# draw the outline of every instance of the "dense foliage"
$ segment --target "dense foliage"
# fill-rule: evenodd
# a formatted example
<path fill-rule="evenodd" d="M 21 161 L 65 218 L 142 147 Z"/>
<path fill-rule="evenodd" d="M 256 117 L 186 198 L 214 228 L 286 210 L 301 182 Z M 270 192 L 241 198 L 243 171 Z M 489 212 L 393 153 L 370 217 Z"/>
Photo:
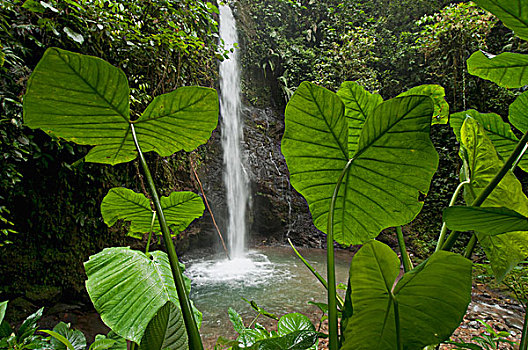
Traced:
<path fill-rule="evenodd" d="M 212 87 L 217 77 L 216 62 L 218 54 L 216 8 L 208 2 L 159 0 L 146 2 L 93 0 L 71 1 L 0 0 L 0 45 L 2 54 L 0 64 L 0 150 L 2 157 L 0 168 L 0 216 L 2 232 L 0 242 L 9 241 L 14 242 L 0 251 L 0 265 L 4 272 L 0 278 L 1 292 L 17 293 L 37 285 L 65 286 L 79 290 L 83 288 L 84 280 L 81 263 L 92 252 L 122 240 L 122 233 L 115 230 L 108 232 L 98 213 L 97 208 L 105 191 L 113 185 L 127 184 L 137 172 L 137 165 L 119 167 L 111 171 L 82 162 L 87 149 L 31 131 L 22 126 L 22 98 L 28 77 L 46 48 L 54 46 L 94 55 L 105 59 L 126 71 L 131 89 L 131 111 L 134 116 L 144 108 L 154 95 L 170 91 L 179 86 L 198 84 Z M 163 165 L 158 167 L 169 187 L 178 187 L 174 169 L 167 175 Z M 167 164 L 177 167 L 182 163 L 176 158 L 170 158 Z M 82 255 L 72 251 L 73 246 L 81 247 Z"/>

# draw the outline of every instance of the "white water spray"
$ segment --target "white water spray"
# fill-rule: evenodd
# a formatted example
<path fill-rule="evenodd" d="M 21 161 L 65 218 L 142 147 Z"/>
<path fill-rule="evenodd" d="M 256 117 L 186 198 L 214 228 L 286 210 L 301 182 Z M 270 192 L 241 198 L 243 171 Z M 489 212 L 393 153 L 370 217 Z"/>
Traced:
<path fill-rule="evenodd" d="M 240 97 L 240 72 L 238 60 L 238 50 L 234 49 L 229 55 L 229 59 L 225 59 L 220 65 L 220 104 L 222 120 L 222 144 L 224 152 L 224 164 L 225 168 L 224 177 L 228 210 L 228 244 L 231 258 L 235 258 L 243 256 L 245 249 L 246 225 L 246 209 L 248 198 L 248 181 L 243 168 L 241 146 L 243 138 L 243 125 L 240 115 L 241 104 Z M 220 14 L 220 25 L 219 29 L 220 37 L 224 42 L 227 49 L 233 48 L 238 41 L 236 25 L 231 9 L 227 4 L 219 6 Z"/>

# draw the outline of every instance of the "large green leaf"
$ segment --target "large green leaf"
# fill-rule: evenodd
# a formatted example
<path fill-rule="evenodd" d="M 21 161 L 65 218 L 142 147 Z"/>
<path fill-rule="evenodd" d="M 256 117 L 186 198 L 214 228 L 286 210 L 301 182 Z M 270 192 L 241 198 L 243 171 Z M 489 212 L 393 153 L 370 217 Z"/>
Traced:
<path fill-rule="evenodd" d="M 431 84 L 426 84 L 424 85 L 416 86 L 401 94 L 397 96 L 423 95 L 431 97 L 434 103 L 434 111 L 431 124 L 447 124 L 449 115 L 449 106 L 445 99 L 445 89 L 439 85 Z"/>
<path fill-rule="evenodd" d="M 261 350 L 301 350 L 312 349 L 317 342 L 320 335 L 321 334 L 315 331 L 305 330 L 301 330 L 299 331 L 295 331 L 279 337 L 274 337 L 262 340 L 253 345 L 250 349 Z"/>
<path fill-rule="evenodd" d="M 105 223 L 109 226 L 114 225 L 117 220 L 121 219 L 131 222 L 129 230 L 129 234 L 140 237 L 145 233 L 150 231 L 153 214 L 149 200 L 144 195 L 125 188 L 112 188 L 102 201 L 101 208 L 101 212 Z M 205 208 L 201 197 L 191 192 L 173 192 L 167 197 L 161 197 L 161 205 L 165 214 L 165 218 L 173 233 L 177 234 L 181 232 L 195 219 L 203 215 Z M 153 228 L 154 232 L 160 234 L 160 226 L 156 217 L 155 224 Z"/>
<path fill-rule="evenodd" d="M 523 133 L 527 133 L 525 132 L 528 131 L 528 92 L 524 92 L 516 98 L 514 102 L 509 106 L 509 114 L 508 118 L 512 125 Z"/>
<path fill-rule="evenodd" d="M 157 350 L 188 349 L 187 336 L 182 316 L 179 307 L 169 301 L 162 307 L 150 322 L 141 341 L 139 348 L 141 350 Z"/>
<path fill-rule="evenodd" d="M 167 156 L 180 150 L 190 151 L 206 141 L 217 124 L 218 114 L 218 98 L 216 92 L 212 89 L 197 87 L 182 87 L 170 93 L 156 97 L 147 108 L 141 117 L 134 121 L 130 121 L 129 100 L 130 91 L 126 76 L 121 70 L 98 58 L 74 53 L 56 48 L 49 48 L 31 75 L 24 100 L 24 121 L 27 126 L 41 129 L 48 133 L 79 144 L 94 145 L 86 157 L 86 161 L 113 164 L 134 160 L 137 154 L 131 133 L 131 124 L 134 124 L 140 144 L 145 152 L 154 151 L 163 156 Z"/>
<path fill-rule="evenodd" d="M 466 150 L 471 176 L 471 183 L 465 187 L 468 189 L 464 194 L 466 202 L 469 206 L 478 194 L 482 191 L 501 168 L 504 162 L 499 158 L 492 144 L 481 125 L 473 119 L 469 118 L 464 121 L 461 131 L 461 143 Z M 496 236 L 482 235 L 477 234 L 480 243 L 485 251 L 490 262 L 496 278 L 500 280 L 519 262 L 525 259 L 528 255 L 528 237 L 525 232 L 513 232 Z M 528 198 L 523 194 L 521 184 L 512 172 L 508 172 L 482 205 L 484 207 L 505 207 L 516 211 L 524 216 L 528 216 Z"/>
<path fill-rule="evenodd" d="M 313 325 L 308 317 L 302 314 L 298 313 L 291 313 L 283 316 L 279 319 L 277 327 L 277 331 L 279 336 L 285 335 L 291 333 L 295 331 L 305 331 L 303 330 L 316 331 L 315 326 Z"/>
<path fill-rule="evenodd" d="M 367 117 L 372 114 L 375 107 L 383 102 L 383 98 L 378 94 L 372 94 L 367 91 L 361 86 L 355 82 L 346 81 L 342 84 L 337 93 L 337 94 L 341 99 L 345 107 L 345 115 L 348 121 L 348 149 L 350 154 L 354 153 L 357 149 L 360 133 Z"/>
<path fill-rule="evenodd" d="M 513 152 L 519 140 L 513 133 L 509 124 L 503 121 L 501 117 L 494 113 L 481 113 L 472 109 L 466 111 L 455 113 L 450 116 L 450 124 L 455 134 L 458 141 L 461 142 L 460 131 L 462 127 L 464 120 L 468 117 L 475 119 L 482 126 L 490 140 L 491 140 L 496 150 L 503 159 L 507 159 Z M 528 157 L 519 162 L 519 166 L 523 171 L 528 171 Z"/>
<path fill-rule="evenodd" d="M 99 313 L 104 323 L 120 336 L 139 344 L 151 320 L 166 303 L 170 301 L 176 305 L 179 303 L 167 255 L 160 251 L 150 252 L 150 258 L 143 253 L 123 247 L 108 248 L 90 258 L 85 264 L 85 268 L 88 278 L 86 282 L 86 288 L 95 308 Z M 184 277 L 187 281 L 186 286 L 190 289 L 188 278 Z"/>
<path fill-rule="evenodd" d="M 505 26 L 513 30 L 517 36 L 525 40 L 528 40 L 528 4 L 523 0 L 475 0 L 478 5 L 492 13 L 502 21 Z"/>
<path fill-rule="evenodd" d="M 528 84 L 528 55 L 513 53 L 503 53 L 496 56 L 487 55 L 479 50 L 471 55 L 467 62 L 469 73 L 478 77 L 492 81 L 502 87 L 509 88 L 519 88 Z"/>
<path fill-rule="evenodd" d="M 501 207 L 482 207 L 460 206 L 455 206 L 444 209 L 443 216 L 443 220 L 449 229 L 460 231 L 468 231 L 472 230 L 477 231 L 482 235 L 496 235 L 516 231 L 528 231 L 528 218 L 516 212 L 516 211 Z"/>
<path fill-rule="evenodd" d="M 383 228 L 409 223 L 421 209 L 423 204 L 419 199 L 420 194 L 427 193 L 431 178 L 438 164 L 438 156 L 429 138 L 429 134 L 433 104 L 428 96 L 409 96 L 396 98 L 382 103 L 375 108 L 372 115 L 368 117 L 363 127 L 355 154 L 350 154 L 348 147 L 348 125 L 342 102 L 337 95 L 323 88 L 305 82 L 299 87 L 286 108 L 285 131 L 282 141 L 282 150 L 287 162 L 293 187 L 304 196 L 309 204 L 315 226 L 325 233 L 330 202 L 337 180 L 352 156 L 352 161 L 339 192 L 335 210 L 334 240 L 342 244 L 361 244 L 375 237 Z"/>
<path fill-rule="evenodd" d="M 344 343 L 341 349 L 346 350 L 352 349 L 357 350 L 365 349 L 390 350 L 397 350 L 396 319 L 391 293 L 398 302 L 399 320 L 403 350 L 422 350 L 425 346 L 439 343 L 447 339 L 460 323 L 471 299 L 471 262 L 457 254 L 443 251 L 434 253 L 430 258 L 410 272 L 406 273 L 398 283 L 394 285 L 400 270 L 400 262 L 397 256 L 388 246 L 376 241 L 371 241 L 363 246 L 353 258 L 350 270 L 351 299 L 354 311 L 344 330 Z"/>

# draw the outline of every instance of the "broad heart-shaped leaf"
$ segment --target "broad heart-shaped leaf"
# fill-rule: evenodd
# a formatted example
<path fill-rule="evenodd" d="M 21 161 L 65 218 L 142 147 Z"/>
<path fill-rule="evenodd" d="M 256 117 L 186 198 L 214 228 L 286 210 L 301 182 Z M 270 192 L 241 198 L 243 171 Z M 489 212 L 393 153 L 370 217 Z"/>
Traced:
<path fill-rule="evenodd" d="M 472 109 L 466 111 L 455 113 L 450 116 L 450 125 L 452 128 L 458 141 L 461 142 L 460 131 L 462 127 L 464 120 L 468 117 L 475 119 L 484 129 L 487 135 L 492 142 L 497 152 L 498 152 L 502 159 L 507 159 L 513 152 L 519 140 L 513 133 L 509 124 L 503 121 L 501 117 L 494 113 L 481 113 Z M 519 166 L 523 171 L 528 171 L 528 157 L 525 157 L 520 161 Z"/>
<path fill-rule="evenodd" d="M 525 40 L 528 40 L 528 4 L 523 0 L 476 0 L 476 4 L 492 13 L 502 21 L 505 26 L 513 30 L 517 36 Z"/>
<path fill-rule="evenodd" d="M 102 201 L 101 208 L 101 212 L 105 223 L 109 226 L 114 225 L 117 220 L 121 219 L 132 222 L 128 231 L 131 236 L 142 237 L 142 234 L 150 232 L 153 213 L 150 202 L 144 195 L 125 188 L 112 188 Z M 175 235 L 181 232 L 195 219 L 202 216 L 205 208 L 201 197 L 191 192 L 182 191 L 184 192 L 173 192 L 167 197 L 161 197 L 161 205 L 163 209 L 167 223 Z M 152 231 L 160 235 L 160 226 L 157 217 Z"/>
<path fill-rule="evenodd" d="M 279 337 L 274 337 L 262 340 L 257 343 L 251 347 L 251 349 L 260 350 L 301 350 L 312 349 L 317 343 L 320 333 L 315 331 L 307 330 L 301 330 L 299 331 L 295 331 Z"/>
<path fill-rule="evenodd" d="M 383 102 L 383 98 L 378 94 L 372 94 L 367 91 L 361 86 L 355 82 L 346 81 L 342 84 L 337 93 L 337 94 L 341 99 L 345 107 L 345 115 L 348 121 L 348 147 L 349 153 L 354 153 L 357 149 L 358 140 L 363 126 L 367 117 L 372 114 L 375 107 Z"/>
<path fill-rule="evenodd" d="M 499 158 L 491 142 L 482 127 L 474 119 L 468 118 L 464 122 L 461 132 L 461 144 L 466 150 L 471 176 L 470 190 L 463 192 L 467 204 L 471 205 L 476 196 L 483 190 L 504 164 Z M 512 232 L 496 236 L 482 235 L 477 234 L 479 241 L 491 263 L 492 269 L 496 277 L 499 281 L 518 263 L 528 257 L 528 235 L 524 232 Z M 528 198 L 523 194 L 521 184 L 512 172 L 508 172 L 482 205 L 484 207 L 505 207 L 528 217 Z"/>
<path fill-rule="evenodd" d="M 186 331 L 182 316 L 179 307 L 174 304 L 169 300 L 158 312 L 150 322 L 141 341 L 139 348 L 139 350 L 143 350 L 188 349 L 188 340 Z"/>
<path fill-rule="evenodd" d="M 434 111 L 432 120 L 431 124 L 447 124 L 449 115 L 449 106 L 445 99 L 445 89 L 439 85 L 431 84 L 426 84 L 424 85 L 416 86 L 403 93 L 397 96 L 421 95 L 428 96 L 433 100 L 434 104 Z"/>
<path fill-rule="evenodd" d="M 448 228 L 452 230 L 463 231 L 468 231 L 472 230 L 477 231 L 482 235 L 496 235 L 516 231 L 528 231 L 528 218 L 514 211 L 503 207 L 482 207 L 460 206 L 455 206 L 444 209 L 443 216 L 443 221 L 446 222 Z"/>
<path fill-rule="evenodd" d="M 513 53 L 502 53 L 496 56 L 488 55 L 489 57 L 481 51 L 477 51 L 471 55 L 467 61 L 468 71 L 471 74 L 491 81 L 502 87 L 509 88 L 519 88 L 528 84 L 528 55 Z"/>
<path fill-rule="evenodd" d="M 217 124 L 218 116 L 218 98 L 216 92 L 212 89 L 197 87 L 182 87 L 170 93 L 156 97 L 138 120 L 130 121 L 129 100 L 130 91 L 126 76 L 121 70 L 98 58 L 74 53 L 56 48 L 49 48 L 31 75 L 24 100 L 24 122 L 29 127 L 42 129 L 47 133 L 82 145 L 94 145 L 86 157 L 86 161 L 111 164 L 127 162 L 136 158 L 137 154 L 131 133 L 131 124 L 135 125 L 139 143 L 145 152 L 154 151 L 164 157 L 181 150 L 190 151 L 206 141 Z"/>
<path fill-rule="evenodd" d="M 508 118 L 512 125 L 524 134 L 528 129 L 528 91 L 518 96 L 515 100 L 509 107 L 509 114 Z"/>
<path fill-rule="evenodd" d="M 315 326 L 313 325 L 308 317 L 302 314 L 298 313 L 291 313 L 285 315 L 280 318 L 278 322 L 277 329 L 278 335 L 282 336 L 291 333 L 295 331 L 301 331 L 305 330 L 314 331 L 316 330 Z"/>
<path fill-rule="evenodd" d="M 457 254 L 444 251 L 434 253 L 430 258 L 410 272 L 406 273 L 398 283 L 393 287 L 400 270 L 400 262 L 397 256 L 388 246 L 376 241 L 371 241 L 363 246 L 353 258 L 350 270 L 351 299 L 354 311 L 344 330 L 344 343 L 341 350 L 359 349 L 397 350 L 396 323 L 393 301 L 391 299 L 391 292 L 398 302 L 399 320 L 403 350 L 422 350 L 425 346 L 439 343 L 447 339 L 460 323 L 471 299 L 471 262 Z"/>
<path fill-rule="evenodd" d="M 343 181 L 336 201 L 334 227 L 334 239 L 343 245 L 361 244 L 377 236 L 382 229 L 407 223 L 413 219 L 421 209 L 423 204 L 418 198 L 421 193 L 427 193 L 431 178 L 438 164 L 438 156 L 429 138 L 429 134 L 433 104 L 428 96 L 408 96 L 396 98 L 382 103 L 376 107 L 363 126 L 356 154 L 348 154 L 348 125 L 342 102 L 337 95 L 323 88 L 305 82 L 299 87 L 286 108 L 285 131 L 282 141 L 282 148 L 290 173 L 291 184 L 308 202 L 315 226 L 326 233 L 327 217 L 333 192 L 340 175 L 352 156 L 353 160 Z"/>
<path fill-rule="evenodd" d="M 150 260 L 144 253 L 123 247 L 107 248 L 101 252 L 92 256 L 85 264 L 85 268 L 88 278 L 86 282 L 86 288 L 95 308 L 99 313 L 103 322 L 121 337 L 139 343 L 143 337 L 145 330 L 152 319 L 165 304 L 169 301 L 179 306 L 179 303 L 167 255 L 167 254 L 158 250 L 150 253 Z M 188 290 L 191 282 L 184 276 Z"/>

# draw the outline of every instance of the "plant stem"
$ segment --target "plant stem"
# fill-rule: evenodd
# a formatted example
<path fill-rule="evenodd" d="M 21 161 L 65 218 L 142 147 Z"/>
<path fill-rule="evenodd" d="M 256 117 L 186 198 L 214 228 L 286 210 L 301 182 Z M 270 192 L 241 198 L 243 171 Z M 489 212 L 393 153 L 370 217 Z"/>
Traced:
<path fill-rule="evenodd" d="M 137 350 L 138 348 L 138 344 L 132 341 L 129 342 L 130 345 L 129 349 L 132 350 Z"/>
<path fill-rule="evenodd" d="M 326 280 L 317 272 L 314 267 L 310 265 L 308 261 L 302 256 L 294 246 L 290 239 L 288 237 L 288 241 L 293 250 L 297 256 L 312 273 L 319 281 L 324 287 L 324 288 L 328 290 L 328 284 Z M 337 304 L 338 308 L 342 310 L 344 306 L 344 302 L 340 295 L 336 293 Z"/>
<path fill-rule="evenodd" d="M 162 233 L 163 240 L 167 251 L 172 272 L 185 324 L 187 332 L 189 344 L 189 348 L 193 350 L 202 350 L 203 346 L 201 340 L 191 307 L 190 301 L 185 288 L 185 284 L 183 278 L 175 248 L 165 218 L 154 182 L 139 144 L 133 123 L 130 124 L 135 145 L 138 152 L 141 165 L 146 178 L 158 217 Z"/>
<path fill-rule="evenodd" d="M 402 261 L 403 263 L 404 271 L 407 272 L 411 271 L 413 267 L 412 263 L 408 254 L 405 243 L 402 228 L 402 226 L 397 226 L 396 229 L 398 242 Z"/>
<path fill-rule="evenodd" d="M 149 250 L 151 239 L 152 236 L 154 223 L 155 223 L 156 213 L 157 212 L 153 211 L 153 214 L 151 222 L 149 234 L 148 239 L 146 246 L 145 254 L 148 256 L 149 256 Z"/>
<path fill-rule="evenodd" d="M 522 331 L 522 335 L 519 350 L 528 350 L 528 314 L 525 309 L 524 322 Z"/>
<path fill-rule="evenodd" d="M 397 349 L 399 350 L 403 350 L 403 345 L 401 337 L 401 330 L 399 314 L 399 307 L 398 302 L 396 298 L 393 294 L 394 293 L 390 292 L 390 296 L 393 302 L 394 309 L 395 323 L 396 331 L 397 345 Z"/>
<path fill-rule="evenodd" d="M 502 167 L 479 195 L 472 203 L 471 206 L 479 207 L 487 198 L 500 182 L 504 177 L 511 169 L 513 164 L 518 161 L 519 157 L 524 150 L 525 146 L 528 141 L 528 130 L 519 141 L 514 150 Z M 456 232 L 452 232 L 446 243 L 442 249 L 446 250 L 450 250 L 456 240 L 459 236 L 459 234 L 451 240 L 451 238 Z M 476 237 L 473 243 L 473 236 L 468 245 L 466 251 L 465 256 L 471 256 L 476 242 Z"/>
<path fill-rule="evenodd" d="M 445 222 L 443 222 L 441 230 L 435 251 L 436 252 L 442 249 L 447 231 L 447 226 Z M 459 184 L 454 192 L 450 201 L 449 206 L 450 207 L 454 205 L 458 196 L 462 189 L 465 184 L 469 184 L 470 183 L 469 179 L 459 183 Z"/>
<path fill-rule="evenodd" d="M 335 268 L 334 248 L 333 241 L 333 219 L 336 201 L 342 181 L 354 159 L 352 157 L 347 163 L 339 177 L 332 196 L 329 209 L 327 227 L 327 268 L 328 290 L 329 340 L 329 350 L 337 350 L 339 342 L 337 312 L 336 297 L 337 293 L 336 289 Z"/>

